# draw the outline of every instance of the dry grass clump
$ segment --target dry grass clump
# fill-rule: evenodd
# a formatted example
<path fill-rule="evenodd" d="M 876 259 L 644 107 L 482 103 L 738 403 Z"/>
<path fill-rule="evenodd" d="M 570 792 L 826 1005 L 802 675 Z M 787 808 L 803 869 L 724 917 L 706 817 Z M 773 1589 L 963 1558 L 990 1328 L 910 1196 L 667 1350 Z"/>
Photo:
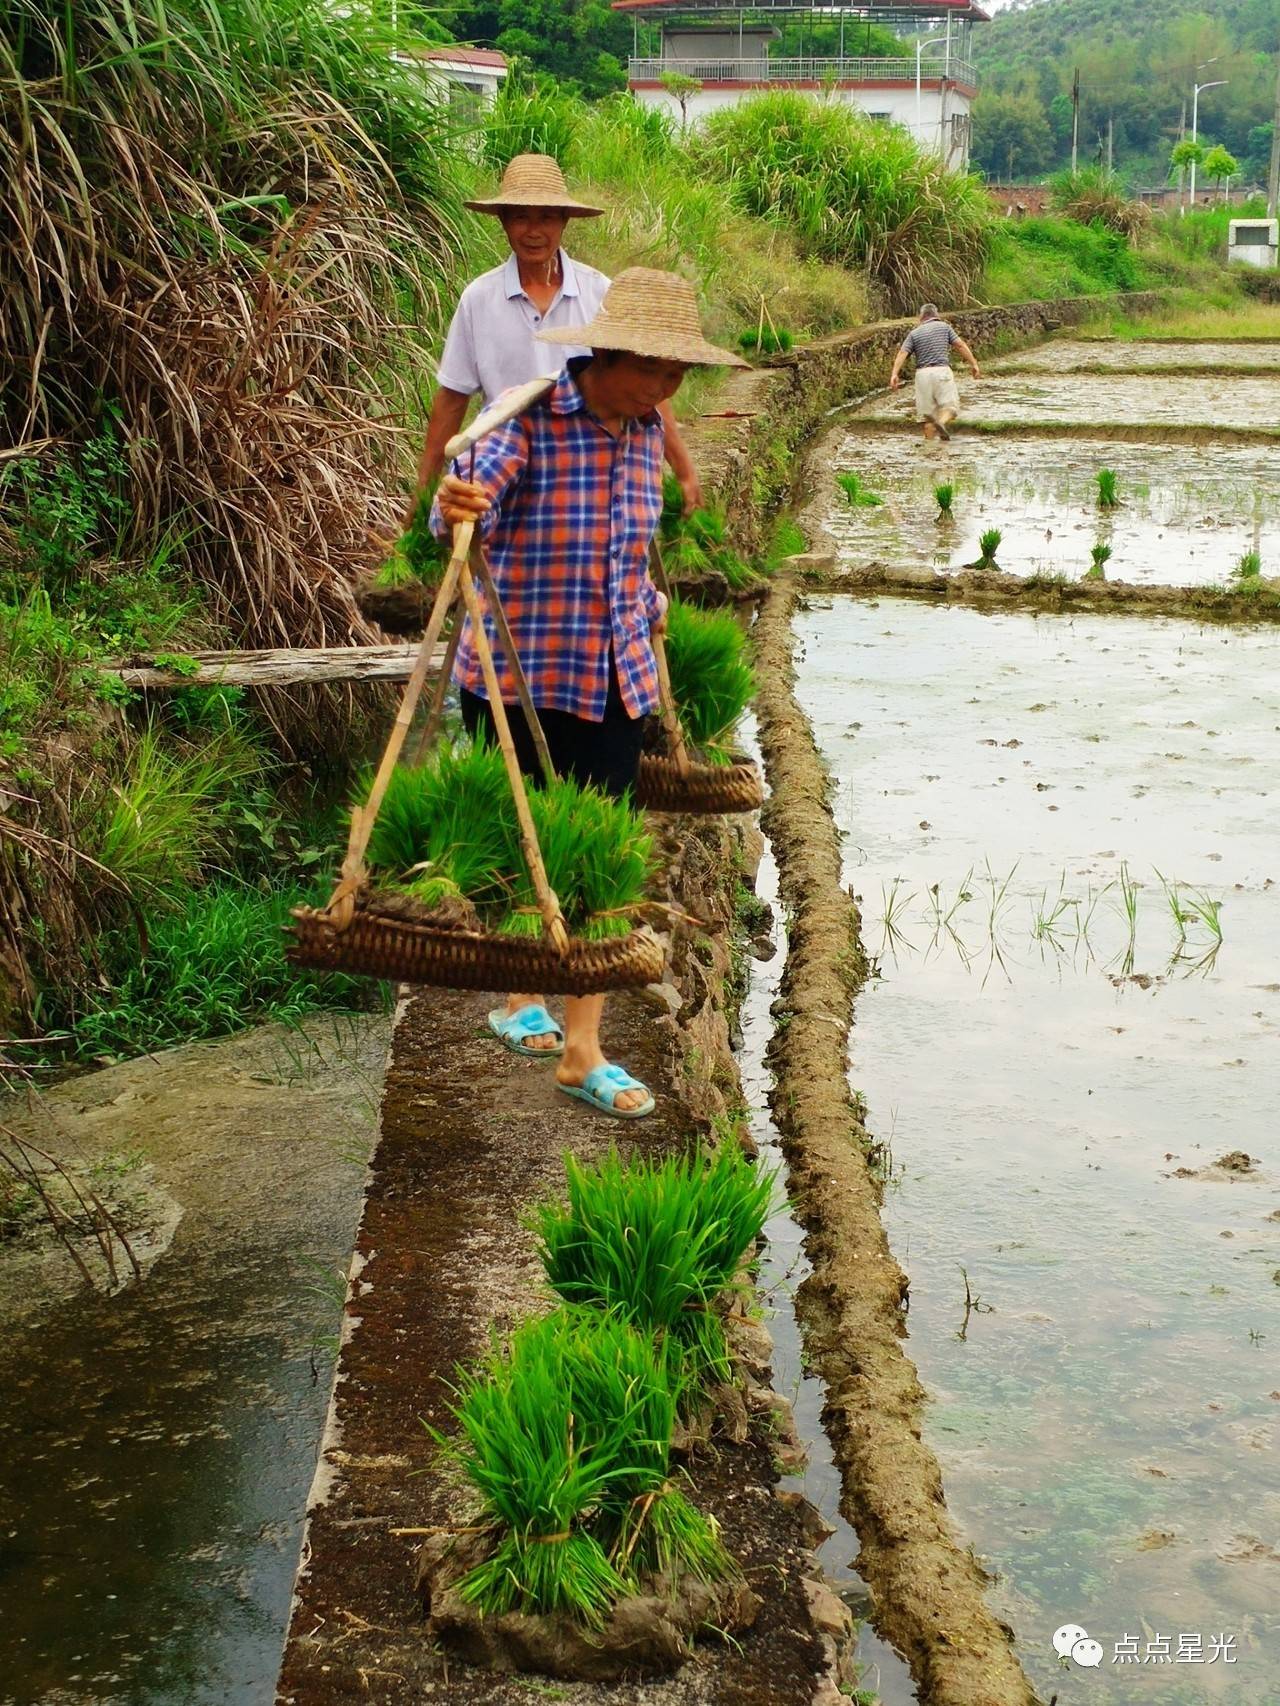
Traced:
<path fill-rule="evenodd" d="M 435 314 L 435 282 L 452 268 L 457 244 L 444 122 L 410 71 L 394 65 L 374 25 L 315 0 L 70 0 L 54 9 L 33 0 L 11 0 L 0 36 L 0 417 L 8 444 L 35 449 L 46 440 L 81 439 L 98 427 L 105 400 L 127 441 L 134 536 L 145 541 L 180 526 L 185 564 L 207 593 L 210 613 L 241 644 L 319 646 L 373 637 L 350 596 L 350 574 L 369 557 L 368 530 L 394 519 L 387 491 L 395 423 L 410 399 L 415 363 L 388 359 L 411 345 L 401 321 Z"/>
<path fill-rule="evenodd" d="M 1134 248 L 1152 223 L 1151 209 L 1144 204 L 1133 200 L 1126 194 L 1118 177 L 1104 168 L 1085 168 L 1074 173 L 1064 172 L 1053 179 L 1052 203 L 1056 211 L 1084 225 L 1094 224 L 1125 237 Z"/>

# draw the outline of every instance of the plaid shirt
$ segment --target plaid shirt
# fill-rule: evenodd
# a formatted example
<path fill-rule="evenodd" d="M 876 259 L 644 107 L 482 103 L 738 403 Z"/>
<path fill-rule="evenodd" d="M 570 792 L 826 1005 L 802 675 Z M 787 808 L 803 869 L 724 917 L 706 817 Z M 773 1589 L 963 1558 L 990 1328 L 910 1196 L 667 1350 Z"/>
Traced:
<path fill-rule="evenodd" d="M 589 410 L 573 376 L 574 362 L 544 399 L 479 443 L 473 477 L 493 503 L 481 524 L 493 575 L 536 706 L 602 722 L 609 690 L 611 651 L 625 708 L 632 718 L 652 712 L 658 704 L 658 681 L 649 628 L 661 609 L 658 594 L 648 573 L 647 553 L 662 507 L 664 432 L 658 413 L 627 422 L 619 438 L 612 437 Z M 487 697 L 469 619 L 460 638 L 453 679 L 474 693 Z M 490 616 L 484 616 L 504 703 L 516 703 L 517 691 Z M 437 505 L 431 518 L 435 533 L 448 536 Z"/>

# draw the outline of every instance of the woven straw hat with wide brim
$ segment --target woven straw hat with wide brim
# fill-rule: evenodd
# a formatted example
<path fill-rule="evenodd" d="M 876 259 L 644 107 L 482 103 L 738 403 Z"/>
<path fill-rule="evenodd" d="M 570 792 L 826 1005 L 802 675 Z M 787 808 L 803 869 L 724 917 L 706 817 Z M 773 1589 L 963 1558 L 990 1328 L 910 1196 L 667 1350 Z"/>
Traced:
<path fill-rule="evenodd" d="M 709 343 L 702 333 L 693 285 L 679 275 L 637 266 L 623 271 L 613 280 L 594 319 L 585 325 L 554 329 L 536 334 L 542 341 L 594 349 L 615 350 L 689 365 L 748 367 L 738 355 Z"/>
<path fill-rule="evenodd" d="M 605 211 L 601 208 L 582 203 L 570 195 L 558 163 L 550 156 L 531 153 L 516 156 L 509 162 L 496 195 L 490 198 L 467 200 L 464 205 L 472 210 L 496 214 L 508 209 L 530 207 L 554 209 L 568 217 L 598 217 Z"/>

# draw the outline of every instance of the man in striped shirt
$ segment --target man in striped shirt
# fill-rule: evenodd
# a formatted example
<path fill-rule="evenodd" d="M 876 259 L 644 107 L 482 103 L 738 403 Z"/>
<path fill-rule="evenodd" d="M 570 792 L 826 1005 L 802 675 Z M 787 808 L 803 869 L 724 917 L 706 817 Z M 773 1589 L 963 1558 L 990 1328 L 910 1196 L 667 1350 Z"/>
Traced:
<path fill-rule="evenodd" d="M 543 397 L 480 442 L 470 479 L 447 475 L 440 486 L 432 522 L 438 534 L 465 520 L 476 519 L 488 547 L 493 575 L 556 771 L 620 797 L 635 784 L 647 717 L 658 705 L 658 676 L 650 635 L 665 621 L 665 604 L 648 573 L 648 550 L 662 507 L 664 428 L 660 408 L 675 392 L 689 366 L 746 365 L 702 336 L 693 287 L 677 276 L 636 267 L 619 274 L 590 324 L 542 333 L 549 343 L 587 345 Z M 563 1034 L 538 996 L 518 994 L 489 1016 L 491 1029 L 510 1048 L 532 1059 L 559 1056 L 558 1088 L 607 1114 L 632 1119 L 653 1111 L 654 1099 L 644 1085 L 605 1058 L 599 1036 L 604 996 L 569 997 Z M 469 620 L 462 631 L 455 668 L 466 725 L 479 738 L 489 738 L 493 725 Z M 491 615 L 484 622 L 522 770 L 536 781 L 540 772 L 531 734 L 518 705 L 514 680 Z"/>
<path fill-rule="evenodd" d="M 951 437 L 949 427 L 959 413 L 959 395 L 950 363 L 950 351 L 953 346 L 968 364 L 975 379 L 981 377 L 979 365 L 968 346 L 947 322 L 939 318 L 937 306 L 928 302 L 920 308 L 918 324 L 909 331 L 895 357 L 889 381 L 890 389 L 897 390 L 901 385 L 901 372 L 909 357 L 915 358 L 915 391 L 917 419 L 923 423 L 923 433 L 926 441 L 940 435 L 945 440 Z"/>

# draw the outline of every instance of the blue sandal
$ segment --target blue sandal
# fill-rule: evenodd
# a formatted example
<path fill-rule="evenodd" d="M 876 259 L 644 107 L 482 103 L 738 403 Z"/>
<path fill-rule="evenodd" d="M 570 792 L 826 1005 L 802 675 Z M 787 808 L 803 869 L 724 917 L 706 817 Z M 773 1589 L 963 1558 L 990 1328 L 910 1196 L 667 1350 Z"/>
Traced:
<path fill-rule="evenodd" d="M 510 1014 L 502 1009 L 492 1010 L 488 1015 L 488 1025 L 493 1034 L 511 1051 L 526 1058 L 537 1059 L 555 1059 L 564 1052 L 564 1033 L 542 1004 L 531 1003 Z M 537 1048 L 528 1046 L 526 1039 L 553 1033 L 558 1040 L 554 1046 Z"/>
<path fill-rule="evenodd" d="M 653 1112 L 655 1105 L 654 1098 L 645 1085 L 630 1075 L 621 1066 L 605 1063 L 589 1072 L 581 1086 L 570 1085 L 557 1081 L 557 1088 L 568 1095 L 585 1101 L 598 1111 L 620 1118 L 628 1119 L 641 1118 Z M 616 1100 L 620 1093 L 634 1090 L 646 1091 L 646 1098 L 638 1107 L 624 1109 L 616 1106 Z"/>

